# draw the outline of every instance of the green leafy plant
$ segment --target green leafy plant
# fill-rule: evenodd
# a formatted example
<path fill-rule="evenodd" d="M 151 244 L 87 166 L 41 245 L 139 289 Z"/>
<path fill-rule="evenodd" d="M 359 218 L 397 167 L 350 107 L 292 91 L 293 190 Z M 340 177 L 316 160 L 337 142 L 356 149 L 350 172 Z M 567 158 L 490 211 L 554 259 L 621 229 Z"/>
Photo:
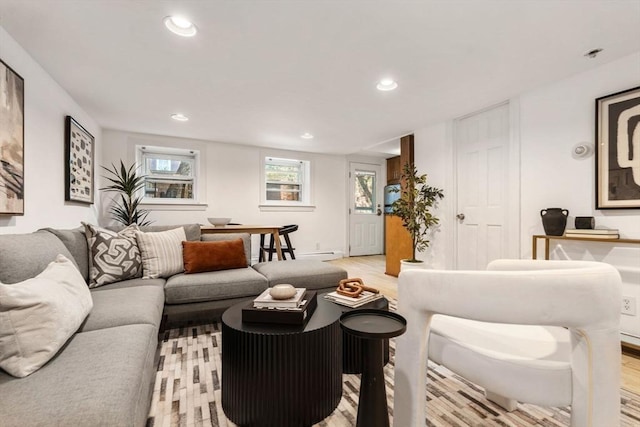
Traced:
<path fill-rule="evenodd" d="M 443 190 L 427 185 L 427 174 L 418 175 L 418 171 L 414 165 L 405 164 L 403 168 L 402 180 L 403 184 L 401 190 L 395 190 L 400 192 L 400 198 L 395 201 L 392 206 L 392 214 L 401 218 L 404 226 L 412 237 L 412 257 L 408 262 L 421 262 L 416 257 L 416 252 L 422 252 L 430 245 L 427 236 L 430 228 L 439 223 L 439 219 L 431 214 L 431 209 L 444 195 Z"/>
<path fill-rule="evenodd" d="M 104 166 L 101 167 L 108 173 L 102 176 L 111 182 L 111 185 L 99 189 L 109 192 L 118 192 L 121 198 L 114 198 L 113 203 L 110 209 L 111 216 L 118 222 L 127 225 L 136 224 L 142 226 L 149 225 L 152 221 L 146 220 L 150 211 L 139 208 L 142 198 L 136 194 L 145 186 L 145 175 L 138 175 L 138 168 L 135 163 L 128 167 L 120 160 L 120 168 L 113 164 L 110 169 Z"/>

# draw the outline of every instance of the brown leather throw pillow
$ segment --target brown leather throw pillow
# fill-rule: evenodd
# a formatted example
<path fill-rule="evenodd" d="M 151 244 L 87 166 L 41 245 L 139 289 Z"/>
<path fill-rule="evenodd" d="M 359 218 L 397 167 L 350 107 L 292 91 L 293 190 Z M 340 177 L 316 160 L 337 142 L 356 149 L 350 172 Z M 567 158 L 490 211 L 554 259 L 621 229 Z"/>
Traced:
<path fill-rule="evenodd" d="M 183 241 L 183 256 L 185 273 L 194 273 L 247 267 L 247 261 L 242 238 L 233 240 L 213 241 Z"/>

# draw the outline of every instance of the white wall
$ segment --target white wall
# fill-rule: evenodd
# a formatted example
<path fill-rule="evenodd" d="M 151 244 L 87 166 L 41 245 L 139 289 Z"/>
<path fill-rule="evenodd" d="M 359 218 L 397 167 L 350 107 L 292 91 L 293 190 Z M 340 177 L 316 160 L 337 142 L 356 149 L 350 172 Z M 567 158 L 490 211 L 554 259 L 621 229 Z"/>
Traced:
<path fill-rule="evenodd" d="M 207 141 L 141 134 L 106 129 L 103 133 L 104 147 L 102 165 L 119 164 L 121 158 L 127 165 L 135 162 L 135 145 L 165 146 L 200 150 L 202 176 L 199 201 L 207 205 L 195 210 L 154 210 L 149 216 L 156 224 L 207 223 L 207 217 L 231 217 L 233 222 L 248 224 L 282 225 L 289 224 L 299 224 L 299 230 L 290 236 L 298 254 L 302 255 L 322 251 L 345 251 L 346 243 L 345 231 L 346 189 L 345 185 L 346 169 L 344 156 L 338 156 L 270 150 L 249 146 Z M 312 162 L 312 187 L 314 211 L 260 211 L 260 191 L 261 156 L 276 155 L 308 159 Z M 111 222 L 109 217 L 102 216 L 99 221 L 104 224 Z M 257 237 L 254 237 L 253 252 L 257 254 Z"/>
<path fill-rule="evenodd" d="M 595 210 L 595 160 L 593 156 L 580 160 L 572 159 L 571 152 L 574 145 L 581 142 L 595 143 L 595 99 L 600 97 L 640 85 L 640 52 L 591 70 L 520 95 L 515 101 L 519 108 L 521 165 L 520 212 L 520 258 L 531 258 L 531 234 L 544 234 L 539 210 L 550 207 L 560 207 L 570 210 L 569 228 L 575 216 L 595 216 L 597 227 L 618 228 L 622 237 L 640 239 L 640 210 Z M 453 168 L 453 155 L 450 146 L 450 123 L 442 123 L 415 131 L 416 151 L 416 163 L 420 172 L 429 174 L 430 182 L 445 189 L 445 198 L 439 212 L 443 225 L 433 241 L 432 253 L 426 253 L 423 258 L 432 261 L 436 267 L 450 267 L 449 257 L 453 256 L 453 223 L 455 204 L 455 190 L 452 186 Z M 551 259 L 581 259 L 607 262 L 617 267 L 623 277 L 623 294 L 635 297 L 640 305 L 640 246 L 562 241 L 553 243 Z M 640 338 L 640 316 L 622 316 L 622 329 Z"/>
<path fill-rule="evenodd" d="M 70 115 L 96 138 L 95 159 L 99 165 L 101 146 L 101 128 L 8 34 L 4 29 L 0 26 L 0 58 L 11 67 L 24 79 L 25 91 L 25 129 L 24 133 L 25 143 L 24 151 L 25 171 L 25 216 L 0 216 L 0 234 L 30 232 L 43 227 L 71 228 L 79 226 L 81 221 L 96 222 L 97 204 L 89 205 L 65 202 L 64 151 L 65 116 Z"/>

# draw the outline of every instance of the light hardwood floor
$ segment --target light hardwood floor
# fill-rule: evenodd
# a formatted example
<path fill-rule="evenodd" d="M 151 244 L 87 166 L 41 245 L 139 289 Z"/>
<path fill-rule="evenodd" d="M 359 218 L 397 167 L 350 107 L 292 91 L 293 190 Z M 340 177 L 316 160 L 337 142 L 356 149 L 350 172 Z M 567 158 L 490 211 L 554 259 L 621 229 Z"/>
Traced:
<path fill-rule="evenodd" d="M 392 276 L 385 275 L 385 259 L 384 255 L 375 255 L 373 256 L 366 256 L 345 258 L 329 261 L 332 264 L 345 268 L 348 272 L 349 278 L 361 278 L 366 285 L 380 289 L 383 294 L 392 298 L 397 299 L 397 278 Z M 635 393 L 640 394 L 640 358 L 629 352 L 623 350 L 621 376 L 622 386 L 627 389 Z"/>

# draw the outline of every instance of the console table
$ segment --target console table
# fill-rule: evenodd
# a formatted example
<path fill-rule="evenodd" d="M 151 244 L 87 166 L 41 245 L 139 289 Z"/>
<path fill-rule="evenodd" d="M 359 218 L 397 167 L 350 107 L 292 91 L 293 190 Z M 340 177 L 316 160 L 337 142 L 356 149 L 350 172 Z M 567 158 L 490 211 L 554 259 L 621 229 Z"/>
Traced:
<path fill-rule="evenodd" d="M 602 243 L 615 244 L 619 243 L 628 244 L 640 244 L 640 239 L 598 239 L 590 238 L 572 237 L 560 236 L 538 235 L 532 235 L 532 259 L 537 259 L 537 247 L 538 239 L 543 239 L 545 246 L 545 260 L 549 260 L 549 254 L 550 240 L 558 240 L 585 241 L 592 243 Z"/>

